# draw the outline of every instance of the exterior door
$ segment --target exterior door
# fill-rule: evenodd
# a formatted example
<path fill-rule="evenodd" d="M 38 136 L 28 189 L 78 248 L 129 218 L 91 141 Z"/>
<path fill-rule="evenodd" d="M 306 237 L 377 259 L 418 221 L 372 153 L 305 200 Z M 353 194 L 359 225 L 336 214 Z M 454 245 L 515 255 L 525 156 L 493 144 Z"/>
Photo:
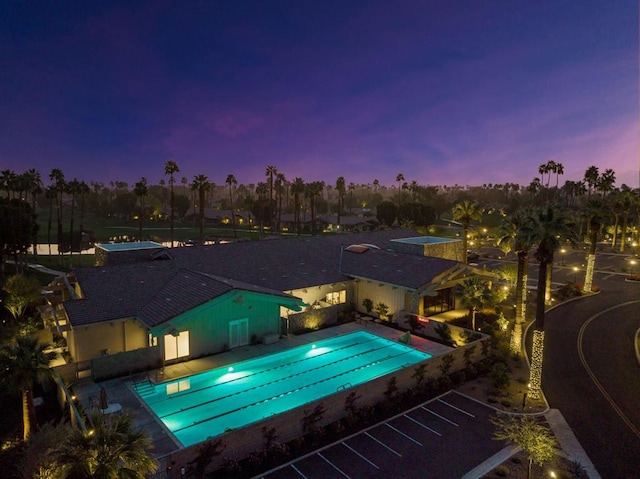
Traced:
<path fill-rule="evenodd" d="M 249 344 L 248 337 L 248 318 L 245 319 L 230 321 L 229 326 L 229 347 L 233 348 Z"/>
<path fill-rule="evenodd" d="M 169 334 L 164 336 L 165 354 L 165 360 L 171 360 L 188 356 L 189 354 L 189 331 L 182 331 L 177 335 Z"/>

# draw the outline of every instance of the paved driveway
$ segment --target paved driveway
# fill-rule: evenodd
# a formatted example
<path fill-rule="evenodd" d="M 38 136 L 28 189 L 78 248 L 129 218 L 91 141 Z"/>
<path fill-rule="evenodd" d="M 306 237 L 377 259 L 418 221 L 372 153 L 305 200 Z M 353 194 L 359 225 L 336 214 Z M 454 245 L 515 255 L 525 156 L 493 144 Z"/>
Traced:
<path fill-rule="evenodd" d="M 492 440 L 494 428 L 489 419 L 495 413 L 493 409 L 459 393 L 452 391 L 397 416 L 261 476 L 271 479 L 394 478 L 392 477 L 443 479 L 460 477 L 504 448 L 504 443 Z"/>

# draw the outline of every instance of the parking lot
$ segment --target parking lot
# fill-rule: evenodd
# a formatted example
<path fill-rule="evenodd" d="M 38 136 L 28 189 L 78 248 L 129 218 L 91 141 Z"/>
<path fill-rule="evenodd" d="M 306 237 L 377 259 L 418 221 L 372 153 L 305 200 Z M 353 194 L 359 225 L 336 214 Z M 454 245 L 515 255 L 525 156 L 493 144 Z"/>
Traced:
<path fill-rule="evenodd" d="M 452 391 L 397 416 L 265 474 L 260 477 L 274 479 L 389 478 L 393 477 L 431 479 L 460 477 L 503 449 L 505 444 L 492 440 L 494 428 L 489 419 L 495 413 L 493 409 L 461 394 Z"/>

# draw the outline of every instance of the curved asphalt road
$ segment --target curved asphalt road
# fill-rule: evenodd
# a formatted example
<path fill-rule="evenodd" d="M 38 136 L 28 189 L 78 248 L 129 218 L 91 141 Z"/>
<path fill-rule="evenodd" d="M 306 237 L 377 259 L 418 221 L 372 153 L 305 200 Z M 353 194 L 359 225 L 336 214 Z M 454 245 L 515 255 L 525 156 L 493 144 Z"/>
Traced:
<path fill-rule="evenodd" d="M 550 406 L 560 410 L 603 479 L 610 479 L 640 477 L 640 366 L 636 358 L 634 346 L 635 331 L 640 328 L 640 284 L 625 283 L 622 276 L 610 277 L 600 274 L 594 282 L 602 288 L 601 294 L 565 303 L 547 312 L 545 326 L 545 360 L 543 372 L 543 389 Z"/>

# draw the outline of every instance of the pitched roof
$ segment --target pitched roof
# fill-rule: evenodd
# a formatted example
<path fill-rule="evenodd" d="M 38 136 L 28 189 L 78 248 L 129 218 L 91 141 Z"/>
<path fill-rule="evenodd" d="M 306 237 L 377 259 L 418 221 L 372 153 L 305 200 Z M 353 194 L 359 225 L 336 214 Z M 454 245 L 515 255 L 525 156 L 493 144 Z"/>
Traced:
<path fill-rule="evenodd" d="M 291 298 L 282 292 L 324 284 L 330 284 L 361 277 L 409 288 L 418 288 L 457 263 L 452 261 L 394 252 L 393 239 L 419 236 L 415 231 L 398 229 L 367 233 L 358 233 L 308 238 L 304 237 L 265 241 L 244 242 L 170 249 L 173 259 L 164 261 L 148 261 L 124 265 L 76 269 L 75 273 L 85 299 L 65 302 L 64 306 L 73 325 L 83 324 L 136 316 L 150 325 L 181 313 L 227 292 L 230 288 L 243 289 Z M 341 252 L 346 246 L 363 243 L 372 244 L 381 248 L 360 254 Z"/>
<path fill-rule="evenodd" d="M 350 276 L 370 279 L 379 282 L 413 289 L 417 289 L 430 282 L 445 271 L 457 268 L 460 263 L 451 260 L 400 253 L 374 249 L 368 249 L 362 253 L 343 251 L 341 268 L 342 272 Z"/>

